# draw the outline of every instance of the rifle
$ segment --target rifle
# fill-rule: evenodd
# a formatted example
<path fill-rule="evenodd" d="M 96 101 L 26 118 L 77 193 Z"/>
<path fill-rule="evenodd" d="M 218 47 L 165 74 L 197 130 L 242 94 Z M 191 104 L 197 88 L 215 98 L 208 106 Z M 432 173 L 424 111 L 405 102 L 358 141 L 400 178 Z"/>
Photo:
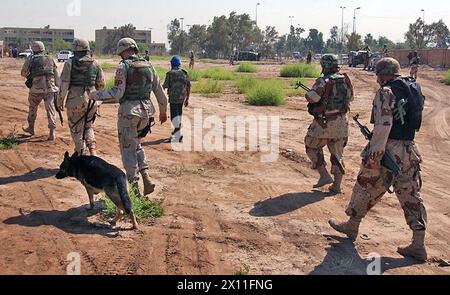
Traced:
<path fill-rule="evenodd" d="M 302 89 L 304 90 L 308 92 L 309 92 L 313 91 L 305 85 L 300 81 L 299 80 L 296 84 L 295 89 L 303 88 Z"/>
<path fill-rule="evenodd" d="M 59 107 L 58 106 L 58 102 L 57 104 L 58 96 L 60 95 L 56 94 L 54 100 L 54 106 L 56 110 L 58 113 L 62 128 L 63 126 L 64 128 L 64 122 L 63 115 Z"/>
<path fill-rule="evenodd" d="M 383 157 L 381 161 L 381 165 L 392 172 L 394 177 L 398 176 L 401 172 L 401 168 L 397 163 L 391 153 L 387 150 L 386 149 Z M 353 119 L 356 123 L 360 129 L 365 138 L 370 141 L 373 137 L 373 133 L 371 132 L 367 126 L 362 125 L 359 121 L 359 114 L 357 114 Z"/>

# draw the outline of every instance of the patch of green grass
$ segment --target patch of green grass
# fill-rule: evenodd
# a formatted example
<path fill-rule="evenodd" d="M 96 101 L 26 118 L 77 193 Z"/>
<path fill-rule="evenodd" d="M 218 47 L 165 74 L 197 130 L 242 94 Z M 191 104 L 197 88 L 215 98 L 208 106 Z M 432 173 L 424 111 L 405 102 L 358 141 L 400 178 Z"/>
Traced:
<path fill-rule="evenodd" d="M 103 63 L 102 62 L 101 67 L 104 71 L 113 70 L 117 69 L 118 66 L 114 64 L 108 63 Z"/>
<path fill-rule="evenodd" d="M 107 80 L 106 79 L 105 86 L 105 90 L 109 90 L 113 88 L 115 85 L 115 78 L 113 77 L 111 78 Z"/>
<path fill-rule="evenodd" d="M 202 73 L 201 71 L 193 70 L 189 70 L 188 72 L 190 81 L 194 82 L 199 81 L 202 77 Z"/>
<path fill-rule="evenodd" d="M 240 75 L 240 76 L 236 78 L 235 83 L 236 86 L 239 92 L 239 93 L 244 94 L 248 93 L 248 91 L 254 87 L 258 82 L 256 78 L 252 76 L 246 75 Z"/>
<path fill-rule="evenodd" d="M 202 80 L 198 82 L 197 82 L 192 85 L 192 93 L 199 93 L 208 97 L 217 97 L 221 93 L 223 89 L 223 85 L 222 83 L 218 81 L 206 80 Z"/>
<path fill-rule="evenodd" d="M 19 142 L 19 140 L 17 136 L 14 128 L 7 137 L 0 138 L 0 150 L 7 150 L 12 149 L 18 146 Z"/>
<path fill-rule="evenodd" d="M 259 82 L 247 92 L 247 99 L 248 103 L 252 105 L 263 106 L 279 106 L 285 104 L 286 100 L 283 93 L 284 85 L 283 81 L 273 80 L 266 80 Z"/>
<path fill-rule="evenodd" d="M 139 220 L 149 218 L 159 218 L 164 215 L 164 211 L 161 205 L 160 201 L 151 200 L 146 198 L 141 198 L 136 195 L 131 188 L 129 192 L 132 203 L 132 207 L 136 217 Z M 104 197 L 105 208 L 101 214 L 106 218 L 112 218 L 116 216 L 117 208 L 112 201 L 108 197 Z"/>
<path fill-rule="evenodd" d="M 450 69 L 444 77 L 444 80 L 445 84 L 450 85 Z"/>
<path fill-rule="evenodd" d="M 236 71 L 238 72 L 245 73 L 256 73 L 257 71 L 257 69 L 255 65 L 249 62 L 241 62 L 239 66 Z"/>
<path fill-rule="evenodd" d="M 213 67 L 202 72 L 202 77 L 205 78 L 209 79 L 225 81 L 226 80 L 233 80 L 234 76 L 232 72 L 221 67 Z"/>
<path fill-rule="evenodd" d="M 158 76 L 161 81 L 161 83 L 163 83 L 166 77 L 166 75 L 169 70 L 169 69 L 164 68 L 159 66 L 154 66 L 155 69 Z"/>
<path fill-rule="evenodd" d="M 150 61 L 169 61 L 171 58 L 171 56 L 163 56 L 151 55 L 150 57 Z"/>
<path fill-rule="evenodd" d="M 321 72 L 318 67 L 312 64 L 295 64 L 291 65 L 287 65 L 282 68 L 280 72 L 280 76 L 282 77 L 303 78 L 316 78 L 320 76 Z"/>

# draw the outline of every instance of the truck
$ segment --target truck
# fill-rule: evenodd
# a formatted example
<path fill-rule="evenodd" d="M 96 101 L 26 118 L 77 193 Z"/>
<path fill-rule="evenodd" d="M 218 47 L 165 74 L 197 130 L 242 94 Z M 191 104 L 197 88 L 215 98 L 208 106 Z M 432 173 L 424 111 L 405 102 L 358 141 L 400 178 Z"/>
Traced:
<path fill-rule="evenodd" d="M 64 62 L 74 57 L 74 55 L 71 51 L 65 50 L 64 50 L 57 53 L 57 58 L 58 62 Z"/>

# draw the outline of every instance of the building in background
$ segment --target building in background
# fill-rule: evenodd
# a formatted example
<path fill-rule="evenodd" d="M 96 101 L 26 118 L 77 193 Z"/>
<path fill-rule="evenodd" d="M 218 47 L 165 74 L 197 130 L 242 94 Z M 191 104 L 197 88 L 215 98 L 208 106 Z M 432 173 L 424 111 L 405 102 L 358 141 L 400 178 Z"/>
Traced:
<path fill-rule="evenodd" d="M 139 46 L 144 48 L 153 54 L 163 55 L 166 51 L 166 45 L 162 43 L 152 43 L 152 30 L 135 30 L 133 38 L 137 42 Z M 103 27 L 103 29 L 95 30 L 95 44 L 96 48 L 95 50 L 97 54 L 105 53 L 104 52 L 107 45 L 106 43 L 109 35 L 114 33 L 118 28 L 110 29 L 106 28 L 108 27 Z"/>
<path fill-rule="evenodd" d="M 4 56 L 4 41 L 2 40 L 0 40 L 0 58 L 3 58 Z"/>
<path fill-rule="evenodd" d="M 47 51 L 52 52 L 54 43 L 58 40 L 63 40 L 68 43 L 72 44 L 74 39 L 74 29 L 54 29 L 49 27 L 51 26 L 47 26 L 43 28 L 26 28 L 10 27 L 0 28 L 0 40 L 4 41 L 4 46 L 9 48 L 16 47 L 20 50 L 28 49 L 32 42 L 37 41 L 41 41 L 47 46 Z"/>

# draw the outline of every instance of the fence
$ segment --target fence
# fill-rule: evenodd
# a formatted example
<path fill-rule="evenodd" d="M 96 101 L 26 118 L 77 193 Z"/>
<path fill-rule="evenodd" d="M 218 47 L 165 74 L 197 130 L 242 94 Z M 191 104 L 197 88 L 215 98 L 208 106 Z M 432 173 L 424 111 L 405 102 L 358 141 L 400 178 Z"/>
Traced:
<path fill-rule="evenodd" d="M 423 49 L 421 50 L 417 50 L 421 59 L 421 64 L 426 64 L 433 67 L 439 67 L 446 68 L 450 67 L 450 49 Z M 392 50 L 388 52 L 390 56 L 396 59 L 403 65 L 408 65 L 408 55 L 412 50 Z"/>

